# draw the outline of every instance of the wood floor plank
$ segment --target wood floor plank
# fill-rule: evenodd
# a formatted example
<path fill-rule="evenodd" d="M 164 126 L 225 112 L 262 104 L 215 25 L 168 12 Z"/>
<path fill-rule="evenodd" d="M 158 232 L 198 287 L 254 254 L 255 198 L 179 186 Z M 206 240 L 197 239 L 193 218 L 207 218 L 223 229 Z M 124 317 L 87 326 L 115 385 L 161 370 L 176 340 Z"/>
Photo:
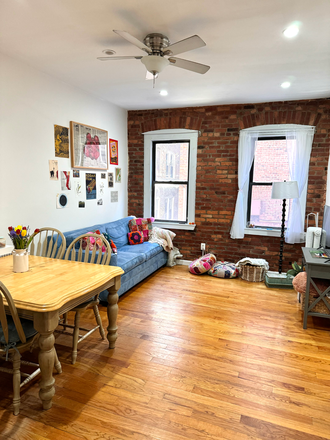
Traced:
<path fill-rule="evenodd" d="M 141 283 L 119 300 L 118 337 L 116 349 L 111 350 L 96 332 L 80 344 L 76 365 L 71 365 L 71 350 L 72 338 L 62 335 L 56 338 L 57 351 L 63 370 L 62 375 L 55 375 L 56 389 L 52 409 L 43 412 L 38 395 L 38 379 L 34 380 L 22 390 L 20 415 L 16 417 L 11 414 L 12 387 L 10 378 L 0 375 L 0 439 L 31 440 L 57 439 L 74 440 L 288 440 L 330 440 L 330 321 L 309 318 L 307 331 L 302 329 L 302 315 L 294 290 L 269 289 L 262 283 L 250 283 L 243 280 L 226 280 L 205 276 L 198 277 L 190 274 L 184 265 L 171 268 L 163 268 Z M 95 323 L 92 310 L 81 316 L 82 325 L 88 327 Z M 107 313 L 105 305 L 100 305 L 100 313 L 103 324 L 107 327 Z M 36 360 L 37 352 L 26 354 L 30 360 Z"/>

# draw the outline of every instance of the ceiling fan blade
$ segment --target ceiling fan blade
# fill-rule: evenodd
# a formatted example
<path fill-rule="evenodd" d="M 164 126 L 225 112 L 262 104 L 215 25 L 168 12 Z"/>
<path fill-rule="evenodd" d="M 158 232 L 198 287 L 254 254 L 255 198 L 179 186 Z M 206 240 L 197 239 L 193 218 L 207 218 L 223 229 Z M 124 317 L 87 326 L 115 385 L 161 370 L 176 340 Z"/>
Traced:
<path fill-rule="evenodd" d="M 168 46 L 164 51 L 165 52 L 169 50 L 172 52 L 170 55 L 175 55 L 205 46 L 207 44 L 197 35 L 195 35 L 190 37 L 172 44 L 172 45 Z"/>
<path fill-rule="evenodd" d="M 194 62 L 187 60 L 172 57 L 168 59 L 170 63 L 170 65 L 188 70 L 201 74 L 205 74 L 210 68 L 210 66 Z"/>
<path fill-rule="evenodd" d="M 97 59 L 102 61 L 115 60 L 132 59 L 141 59 L 144 57 L 140 56 L 118 56 L 112 57 L 114 56 L 111 56 L 107 57 L 97 57 Z"/>
<path fill-rule="evenodd" d="M 114 30 L 113 31 L 131 43 L 136 46 L 140 49 L 148 53 L 152 53 L 152 50 L 142 42 L 127 32 L 126 31 Z"/>

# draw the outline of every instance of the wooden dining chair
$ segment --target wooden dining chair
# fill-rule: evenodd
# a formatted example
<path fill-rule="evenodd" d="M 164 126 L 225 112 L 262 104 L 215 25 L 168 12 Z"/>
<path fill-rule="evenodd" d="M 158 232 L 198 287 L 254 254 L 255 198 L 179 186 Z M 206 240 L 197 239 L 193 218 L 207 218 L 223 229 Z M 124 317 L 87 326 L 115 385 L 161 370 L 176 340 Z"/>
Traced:
<path fill-rule="evenodd" d="M 19 318 L 13 299 L 9 291 L 4 284 L 0 281 L 0 358 L 13 364 L 13 369 L 0 367 L 0 371 L 13 374 L 13 409 L 14 415 L 18 415 L 20 406 L 20 388 L 24 386 L 40 373 L 39 364 L 26 361 L 21 361 L 21 354 L 29 349 L 32 345 L 34 340 L 38 335 L 33 326 L 33 321 Z M 30 374 L 24 373 L 20 371 L 21 364 L 37 367 L 34 372 Z M 58 373 L 63 372 L 55 350 L 55 367 Z M 4 304 L 4 297 L 6 301 L 10 312 L 7 316 Z M 22 383 L 21 376 L 27 377 Z"/>
<path fill-rule="evenodd" d="M 74 325 L 68 325 L 67 314 L 64 315 L 64 319 L 59 325 L 63 326 L 65 330 L 61 333 L 72 335 L 71 333 L 66 333 L 66 327 L 73 329 L 72 364 L 75 364 L 77 357 L 77 350 L 78 344 L 98 329 L 103 340 L 106 338 L 98 308 L 99 300 L 99 293 L 82 304 L 72 309 L 71 311 L 75 312 Z M 101 235 L 92 233 L 88 233 L 79 236 L 71 243 L 66 252 L 65 256 L 65 260 L 77 261 L 99 265 L 107 265 L 110 263 L 111 255 L 111 248 L 109 242 Z M 97 325 L 96 327 L 89 329 L 79 327 L 80 318 L 80 314 L 84 311 L 91 308 L 93 309 Z M 88 333 L 81 335 L 79 334 L 80 330 Z M 96 243 L 96 239 L 100 243 L 99 247 Z M 91 243 L 91 239 L 94 239 L 95 243 Z M 95 270 L 97 270 L 97 266 L 95 266 Z"/>
<path fill-rule="evenodd" d="M 62 259 L 64 255 L 66 248 L 66 241 L 65 237 L 62 232 L 57 229 L 49 227 L 45 227 L 40 229 L 38 233 L 34 236 L 31 242 L 29 251 L 31 255 L 40 256 L 49 258 L 53 258 Z"/>

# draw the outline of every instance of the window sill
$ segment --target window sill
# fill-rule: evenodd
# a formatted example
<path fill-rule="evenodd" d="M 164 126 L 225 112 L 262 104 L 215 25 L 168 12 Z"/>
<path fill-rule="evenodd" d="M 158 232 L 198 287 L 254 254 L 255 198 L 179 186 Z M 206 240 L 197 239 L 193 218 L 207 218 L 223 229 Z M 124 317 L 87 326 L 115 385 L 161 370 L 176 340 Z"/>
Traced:
<path fill-rule="evenodd" d="M 176 223 L 158 222 L 156 221 L 152 224 L 158 227 L 166 229 L 173 229 L 190 230 L 194 230 L 196 226 L 196 224 L 184 224 Z"/>
<path fill-rule="evenodd" d="M 263 236 L 280 237 L 281 235 L 281 231 L 276 229 L 258 228 L 245 228 L 244 233 L 246 235 L 254 235 Z"/>

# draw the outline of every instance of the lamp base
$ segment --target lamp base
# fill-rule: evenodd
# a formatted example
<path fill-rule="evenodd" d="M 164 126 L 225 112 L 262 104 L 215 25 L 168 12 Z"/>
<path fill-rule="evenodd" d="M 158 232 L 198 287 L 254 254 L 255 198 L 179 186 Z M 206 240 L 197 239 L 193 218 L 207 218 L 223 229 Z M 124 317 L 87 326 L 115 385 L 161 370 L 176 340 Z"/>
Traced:
<path fill-rule="evenodd" d="M 280 288 L 293 289 L 292 282 L 292 278 L 288 278 L 286 274 L 287 273 L 283 273 L 279 274 L 279 272 L 272 271 L 268 271 L 265 275 L 265 283 L 268 288 Z"/>

